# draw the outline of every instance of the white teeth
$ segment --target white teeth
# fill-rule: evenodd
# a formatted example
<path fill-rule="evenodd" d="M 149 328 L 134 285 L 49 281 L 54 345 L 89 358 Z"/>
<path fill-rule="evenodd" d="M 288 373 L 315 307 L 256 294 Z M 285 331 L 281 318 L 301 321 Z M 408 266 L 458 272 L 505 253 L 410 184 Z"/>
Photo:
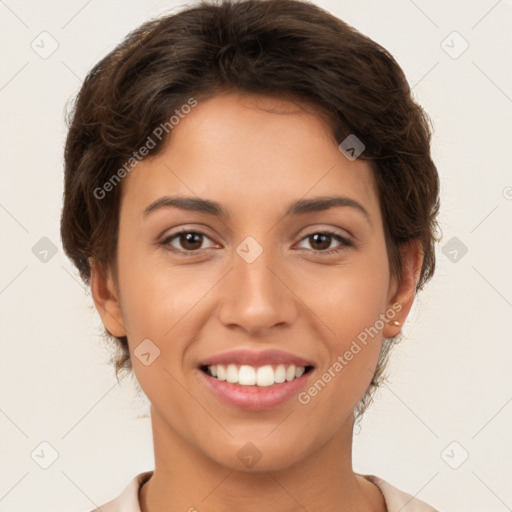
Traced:
<path fill-rule="evenodd" d="M 273 368 L 269 365 L 258 368 L 257 373 L 257 377 L 256 382 L 258 386 L 272 386 L 275 382 L 275 378 Z"/>
<path fill-rule="evenodd" d="M 292 365 L 288 367 L 286 371 L 286 380 L 289 381 L 293 380 L 295 377 L 296 368 L 295 365 Z"/>
<path fill-rule="evenodd" d="M 281 383 L 285 382 L 286 378 L 286 370 L 285 365 L 282 364 L 278 365 L 274 373 L 274 377 L 275 383 Z"/>
<path fill-rule="evenodd" d="M 239 384 L 244 385 L 256 385 L 256 372 L 254 368 L 250 366 L 246 365 L 242 365 L 238 373 L 238 378 L 237 380 Z"/>
<path fill-rule="evenodd" d="M 305 367 L 296 367 L 294 364 L 287 366 L 280 364 L 275 368 L 271 365 L 267 365 L 256 368 L 248 365 L 240 365 L 231 364 L 227 365 L 214 365 L 208 366 L 208 373 L 220 380 L 238 384 L 244 386 L 254 386 L 265 387 L 284 382 L 293 380 L 302 376 L 305 372 Z"/>
<path fill-rule="evenodd" d="M 239 374 L 238 370 L 236 366 L 232 364 L 231 364 L 227 366 L 226 373 L 226 381 L 232 383 L 238 382 Z"/>
<path fill-rule="evenodd" d="M 226 379 L 226 372 L 225 367 L 221 365 L 218 365 L 213 368 L 215 368 L 215 373 L 218 373 L 217 374 L 217 378 L 222 381 L 225 381 Z M 210 367 L 209 366 L 212 376 L 214 372 L 211 371 L 212 370 L 210 369 L 214 367 Z"/>

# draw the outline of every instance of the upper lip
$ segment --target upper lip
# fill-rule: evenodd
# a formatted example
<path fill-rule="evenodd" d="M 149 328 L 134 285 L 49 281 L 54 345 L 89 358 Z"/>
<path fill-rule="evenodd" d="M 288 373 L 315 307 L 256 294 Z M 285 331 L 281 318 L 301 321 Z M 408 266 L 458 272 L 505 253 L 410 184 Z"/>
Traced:
<path fill-rule="evenodd" d="M 294 365 L 299 367 L 314 366 L 313 362 L 297 355 L 283 351 L 274 349 L 267 349 L 259 351 L 244 349 L 238 349 L 211 356 L 201 362 L 199 366 L 211 366 L 220 364 L 223 365 L 230 364 L 247 365 L 257 367 L 269 364 L 274 364 Z"/>

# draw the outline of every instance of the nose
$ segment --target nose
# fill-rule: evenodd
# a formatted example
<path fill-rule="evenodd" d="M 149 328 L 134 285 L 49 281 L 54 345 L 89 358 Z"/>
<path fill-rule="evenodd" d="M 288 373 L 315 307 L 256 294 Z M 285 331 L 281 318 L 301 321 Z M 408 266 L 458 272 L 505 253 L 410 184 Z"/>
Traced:
<path fill-rule="evenodd" d="M 247 261 L 236 252 L 233 253 L 233 266 L 231 270 L 222 281 L 221 299 L 217 311 L 217 316 L 224 325 L 231 329 L 240 329 L 253 336 L 265 336 L 277 327 L 285 328 L 291 326 L 297 318 L 300 310 L 300 301 L 293 291 L 294 287 L 293 281 L 283 264 L 279 262 L 275 251 L 264 249 L 260 255 L 252 262 Z"/>

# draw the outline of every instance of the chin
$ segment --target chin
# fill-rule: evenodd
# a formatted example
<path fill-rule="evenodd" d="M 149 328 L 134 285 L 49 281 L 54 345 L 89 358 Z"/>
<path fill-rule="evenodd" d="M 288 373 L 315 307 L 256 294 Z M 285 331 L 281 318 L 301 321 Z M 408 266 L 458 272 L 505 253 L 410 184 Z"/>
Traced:
<path fill-rule="evenodd" d="M 294 436 L 284 433 L 271 439 L 267 430 L 264 434 L 259 436 L 230 439 L 229 444 L 217 443 L 215 453 L 211 451 L 212 446 L 204 447 L 209 451 L 204 453 L 216 463 L 230 470 L 251 473 L 273 472 L 285 470 L 298 463 L 306 456 L 308 451 L 315 449 L 304 439 L 294 439 Z"/>

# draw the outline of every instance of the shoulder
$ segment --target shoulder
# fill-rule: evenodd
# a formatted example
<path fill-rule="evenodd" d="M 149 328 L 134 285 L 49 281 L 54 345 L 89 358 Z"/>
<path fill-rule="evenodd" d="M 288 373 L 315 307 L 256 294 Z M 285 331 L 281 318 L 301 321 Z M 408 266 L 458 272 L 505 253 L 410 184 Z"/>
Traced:
<path fill-rule="evenodd" d="M 439 511 L 421 500 L 399 489 L 380 477 L 373 475 L 360 475 L 376 485 L 380 490 L 384 497 L 388 512 L 439 512 Z"/>
<path fill-rule="evenodd" d="M 90 512 L 140 512 L 140 509 L 138 497 L 140 487 L 152 476 L 153 471 L 146 471 L 135 476 L 127 485 L 119 496 L 95 509 Z"/>

